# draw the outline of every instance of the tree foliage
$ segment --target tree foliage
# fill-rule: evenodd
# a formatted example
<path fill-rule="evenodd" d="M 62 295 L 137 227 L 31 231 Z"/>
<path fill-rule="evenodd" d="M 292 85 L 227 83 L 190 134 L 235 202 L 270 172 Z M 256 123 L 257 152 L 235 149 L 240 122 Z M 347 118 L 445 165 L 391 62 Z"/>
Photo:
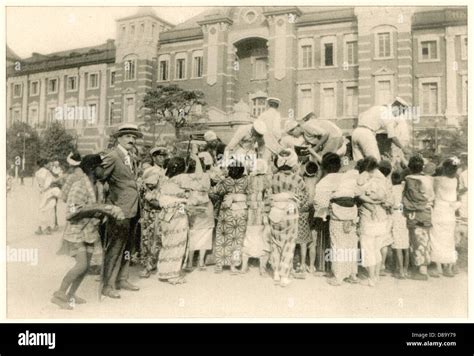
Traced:
<path fill-rule="evenodd" d="M 176 136 L 179 136 L 180 129 L 186 126 L 191 126 L 196 124 L 203 119 L 205 115 L 202 109 L 206 105 L 203 92 L 198 90 L 187 90 L 180 88 L 176 85 L 159 86 L 154 89 L 147 91 L 143 101 L 144 108 L 148 109 L 150 115 L 150 119 L 145 121 L 150 125 L 166 123 L 172 124 L 176 131 Z M 196 110 L 198 106 L 201 108 L 200 112 Z"/>
<path fill-rule="evenodd" d="M 57 160 L 64 166 L 66 166 L 66 159 L 70 152 L 75 149 L 74 144 L 74 137 L 67 133 L 63 125 L 59 122 L 53 121 L 49 127 L 45 129 L 41 138 L 41 158 L 44 158 L 48 160 Z"/>
<path fill-rule="evenodd" d="M 25 174 L 30 176 L 33 172 L 37 161 L 40 157 L 40 139 L 36 131 L 26 123 L 17 121 L 6 131 L 6 156 L 7 170 L 11 169 L 13 165 L 18 165 L 20 170 L 22 166 L 21 159 L 23 159 L 23 150 L 25 147 Z"/>

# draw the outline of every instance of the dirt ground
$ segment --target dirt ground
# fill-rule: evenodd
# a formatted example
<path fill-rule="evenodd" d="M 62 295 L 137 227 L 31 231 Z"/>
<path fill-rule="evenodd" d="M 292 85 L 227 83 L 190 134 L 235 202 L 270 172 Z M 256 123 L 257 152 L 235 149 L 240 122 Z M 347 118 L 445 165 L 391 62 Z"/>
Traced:
<path fill-rule="evenodd" d="M 135 319 L 174 318 L 340 318 L 466 318 L 468 301 L 467 248 L 462 252 L 460 273 L 453 278 L 443 277 L 427 281 L 397 280 L 390 276 L 383 277 L 377 287 L 371 288 L 364 282 L 358 285 L 345 284 L 339 287 L 330 286 L 324 277 L 307 276 L 305 280 L 295 280 L 286 288 L 274 286 L 271 278 L 261 278 L 256 267 L 245 275 L 232 276 L 227 272 L 215 274 L 210 266 L 206 271 L 194 271 L 188 275 L 186 284 L 174 286 L 158 281 L 156 274 L 145 280 L 138 279 L 138 268 L 132 268 L 132 280 L 142 288 L 137 292 L 122 292 L 122 298 L 117 300 L 106 298 L 98 301 L 98 282 L 96 276 L 87 276 L 77 294 L 87 300 L 86 304 L 77 306 L 71 311 L 61 310 L 50 302 L 51 295 L 58 287 L 64 274 L 73 263 L 72 258 L 56 255 L 64 225 L 64 204 L 59 205 L 60 230 L 52 235 L 35 236 L 39 195 L 28 178 L 23 186 L 16 184 L 7 197 L 7 251 L 10 255 L 7 267 L 7 317 L 14 319 L 34 318 L 47 319 L 131 318 Z M 15 261 L 12 254 L 20 249 L 37 249 L 39 261 Z"/>

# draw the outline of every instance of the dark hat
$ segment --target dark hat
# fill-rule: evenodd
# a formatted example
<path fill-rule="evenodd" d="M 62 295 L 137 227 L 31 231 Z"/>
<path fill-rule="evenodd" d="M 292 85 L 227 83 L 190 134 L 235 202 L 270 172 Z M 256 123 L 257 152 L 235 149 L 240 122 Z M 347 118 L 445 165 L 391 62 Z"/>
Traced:
<path fill-rule="evenodd" d="M 87 173 L 93 170 L 97 167 L 101 165 L 102 161 L 101 155 L 97 154 L 90 154 L 85 156 L 84 156 L 81 161 L 80 166 L 85 173 Z"/>
<path fill-rule="evenodd" d="M 112 136 L 116 138 L 121 136 L 123 135 L 130 134 L 134 135 L 139 138 L 143 138 L 143 133 L 139 131 L 138 126 L 134 124 L 128 123 L 124 124 L 122 124 L 118 129 Z"/>

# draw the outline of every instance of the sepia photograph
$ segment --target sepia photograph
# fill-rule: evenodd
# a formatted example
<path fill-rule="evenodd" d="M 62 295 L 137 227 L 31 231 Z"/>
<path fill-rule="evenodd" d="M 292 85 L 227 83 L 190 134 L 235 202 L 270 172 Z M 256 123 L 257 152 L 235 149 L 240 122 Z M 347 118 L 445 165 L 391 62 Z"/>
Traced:
<path fill-rule="evenodd" d="M 6 185 L 6 244 L 3 257 L 6 264 L 6 320 L 129 320 L 209 318 L 287 320 L 341 319 L 464 320 L 468 319 L 468 6 L 332 6 L 315 2 L 314 6 L 242 6 L 237 2 L 228 6 L 5 6 L 6 83 L 5 87 Z"/>

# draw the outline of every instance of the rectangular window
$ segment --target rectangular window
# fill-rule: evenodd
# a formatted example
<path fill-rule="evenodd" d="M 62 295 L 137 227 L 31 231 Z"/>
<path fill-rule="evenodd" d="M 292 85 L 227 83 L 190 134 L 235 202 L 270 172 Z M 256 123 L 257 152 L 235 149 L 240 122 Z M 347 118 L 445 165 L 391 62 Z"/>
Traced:
<path fill-rule="evenodd" d="M 377 36 L 378 50 L 377 54 L 379 58 L 384 58 L 391 57 L 391 34 L 388 32 L 384 33 L 378 33 Z"/>
<path fill-rule="evenodd" d="M 197 78 L 199 78 L 203 76 L 203 57 L 201 56 L 196 56 L 192 59 L 194 60 L 193 71 L 193 76 Z"/>
<path fill-rule="evenodd" d="M 335 88 L 323 88 L 322 117 L 326 119 L 331 118 L 335 118 L 336 116 L 335 94 Z"/>
<path fill-rule="evenodd" d="M 110 74 L 110 85 L 112 88 L 115 84 L 116 80 L 116 73 L 115 71 L 111 71 Z"/>
<path fill-rule="evenodd" d="M 125 79 L 127 81 L 135 80 L 136 76 L 135 69 L 136 71 L 136 60 L 132 59 L 128 60 L 127 59 L 124 63 L 124 67 Z"/>
<path fill-rule="evenodd" d="M 466 115 L 468 110 L 467 106 L 468 96 L 468 79 L 467 75 L 466 75 L 462 77 L 462 113 Z"/>
<path fill-rule="evenodd" d="M 252 111 L 253 117 L 257 118 L 260 114 L 264 112 L 266 108 L 266 98 L 254 98 L 252 101 Z"/>
<path fill-rule="evenodd" d="M 135 36 L 135 25 L 131 25 L 130 28 L 130 36 L 129 40 L 133 40 Z"/>
<path fill-rule="evenodd" d="M 358 115 L 358 87 L 354 86 L 349 86 L 351 87 L 346 87 L 345 109 L 345 115 L 348 116 L 353 117 Z"/>
<path fill-rule="evenodd" d="M 151 31 L 151 36 L 154 37 L 155 35 L 155 26 L 156 28 L 155 24 L 152 24 Z"/>
<path fill-rule="evenodd" d="M 332 43 L 325 43 L 324 46 L 324 66 L 334 66 L 334 44 Z"/>
<path fill-rule="evenodd" d="M 301 88 L 299 94 L 299 101 L 300 99 L 299 107 L 299 111 L 298 113 L 300 116 L 305 115 L 314 110 L 314 106 L 312 89 L 310 88 Z"/>
<path fill-rule="evenodd" d="M 128 98 L 126 98 L 126 103 L 125 101 L 126 106 L 125 110 L 128 123 L 129 122 L 133 122 L 135 119 L 135 104 L 133 96 Z"/>
<path fill-rule="evenodd" d="M 77 76 L 68 76 L 67 79 L 67 91 L 76 91 L 78 86 L 77 85 Z"/>
<path fill-rule="evenodd" d="M 425 115 L 432 115 L 438 113 L 438 85 L 435 81 L 434 83 L 422 83 L 422 113 Z"/>
<path fill-rule="evenodd" d="M 346 42 L 346 56 L 347 64 L 350 65 L 356 65 L 358 62 L 358 55 L 357 50 L 358 52 L 357 45 L 357 41 L 350 41 Z"/>
<path fill-rule="evenodd" d="M 39 94 L 39 81 L 31 81 L 30 84 L 30 96 L 35 96 Z"/>
<path fill-rule="evenodd" d="M 108 104 L 108 115 L 107 113 L 108 119 L 108 124 L 109 126 L 113 124 L 113 117 L 114 105 L 114 101 L 112 100 L 110 100 Z"/>
<path fill-rule="evenodd" d="M 47 115 L 48 122 L 53 122 L 55 120 L 56 116 L 56 108 L 54 107 L 49 107 L 48 110 L 48 117 Z"/>
<path fill-rule="evenodd" d="M 17 108 L 18 109 L 13 109 L 13 121 L 21 121 L 21 109 Z"/>
<path fill-rule="evenodd" d="M 434 60 L 438 59 L 437 41 L 433 40 L 434 41 L 422 41 L 421 44 L 421 59 L 424 60 Z"/>
<path fill-rule="evenodd" d="M 461 36 L 461 59 L 463 60 L 467 60 L 468 56 L 468 37 L 466 36 Z"/>
<path fill-rule="evenodd" d="M 267 77 L 267 57 L 258 57 L 260 58 L 255 58 L 254 60 L 253 67 L 254 65 L 253 72 L 253 79 L 257 80 L 266 79 Z"/>
<path fill-rule="evenodd" d="M 304 68 L 311 68 L 313 65 L 313 49 L 311 45 L 305 45 L 301 47 L 302 62 L 301 67 Z"/>
<path fill-rule="evenodd" d="M 88 89 L 97 89 L 99 86 L 98 73 L 90 73 L 88 79 Z"/>
<path fill-rule="evenodd" d="M 176 79 L 185 79 L 185 58 L 178 58 L 176 61 Z"/>
<path fill-rule="evenodd" d="M 161 60 L 159 66 L 159 80 L 162 81 L 167 81 L 169 76 L 169 61 L 165 60 Z"/>
<path fill-rule="evenodd" d="M 22 96 L 22 84 L 18 83 L 13 85 L 13 96 L 14 98 L 18 98 Z"/>
<path fill-rule="evenodd" d="M 38 116 L 38 111 L 37 107 L 31 107 L 29 110 L 29 114 L 27 118 L 27 123 L 29 124 L 33 124 L 33 125 L 37 124 Z"/>
<path fill-rule="evenodd" d="M 58 79 L 49 79 L 48 82 L 48 93 L 56 93 L 58 90 Z"/>
<path fill-rule="evenodd" d="M 382 80 L 377 82 L 376 94 L 377 98 L 376 103 L 378 105 L 385 105 L 393 98 L 392 94 L 391 81 L 387 80 Z"/>
<path fill-rule="evenodd" d="M 87 116 L 86 121 L 88 126 L 93 126 L 97 125 L 97 104 L 91 104 L 87 105 Z"/>

